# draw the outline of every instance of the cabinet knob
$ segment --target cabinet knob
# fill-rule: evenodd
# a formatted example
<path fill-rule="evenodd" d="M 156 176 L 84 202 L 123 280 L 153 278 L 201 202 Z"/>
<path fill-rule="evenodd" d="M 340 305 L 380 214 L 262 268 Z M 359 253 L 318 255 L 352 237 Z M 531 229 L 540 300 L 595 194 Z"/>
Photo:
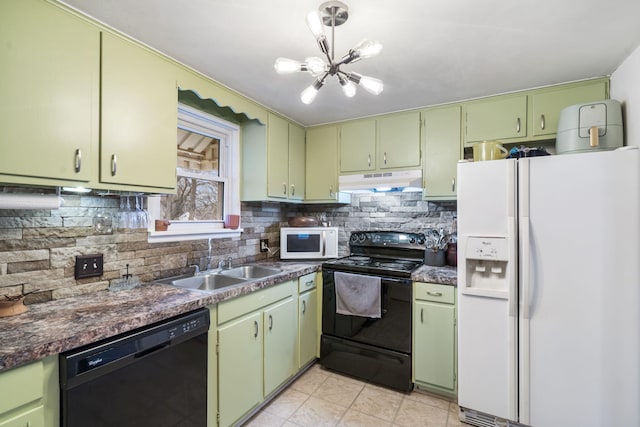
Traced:
<path fill-rule="evenodd" d="M 75 163 L 74 168 L 76 173 L 78 173 L 81 171 L 82 161 L 82 156 L 81 151 L 80 149 L 76 149 L 75 154 Z"/>
<path fill-rule="evenodd" d="M 306 312 L 306 302 L 304 299 L 302 302 L 302 314 L 304 315 Z"/>
<path fill-rule="evenodd" d="M 111 176 L 115 176 L 117 172 L 117 158 L 116 154 L 112 154 L 111 159 Z"/>
<path fill-rule="evenodd" d="M 520 133 L 521 129 L 521 121 L 520 117 L 518 117 L 516 123 L 516 132 L 519 133 Z"/>
<path fill-rule="evenodd" d="M 545 115 L 543 114 L 541 114 L 540 119 L 540 127 L 543 131 L 544 130 L 546 126 Z"/>

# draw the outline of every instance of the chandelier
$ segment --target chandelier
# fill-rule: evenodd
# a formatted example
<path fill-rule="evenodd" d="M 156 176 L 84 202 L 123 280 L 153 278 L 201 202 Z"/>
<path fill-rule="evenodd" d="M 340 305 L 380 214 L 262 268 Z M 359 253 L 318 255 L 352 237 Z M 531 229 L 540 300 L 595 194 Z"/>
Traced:
<path fill-rule="evenodd" d="M 350 64 L 369 57 L 377 55 L 382 49 L 382 45 L 378 41 L 363 40 L 354 47 L 338 61 L 335 60 L 334 37 L 335 27 L 341 25 L 348 20 L 348 6 L 340 1 L 329 1 L 320 5 L 319 10 L 310 12 L 307 16 L 307 24 L 327 61 L 319 57 L 308 57 L 302 62 L 286 58 L 277 58 L 274 65 L 277 73 L 282 74 L 290 74 L 296 72 L 308 72 L 317 79 L 301 93 L 301 99 L 303 103 L 310 104 L 315 98 L 319 90 L 324 84 L 328 76 L 336 76 L 342 88 L 344 95 L 348 97 L 354 97 L 357 84 L 372 94 L 377 95 L 383 91 L 383 82 L 379 79 L 361 75 L 355 72 L 344 72 L 339 68 L 343 65 Z M 331 48 L 330 50 L 322 25 L 331 27 Z"/>

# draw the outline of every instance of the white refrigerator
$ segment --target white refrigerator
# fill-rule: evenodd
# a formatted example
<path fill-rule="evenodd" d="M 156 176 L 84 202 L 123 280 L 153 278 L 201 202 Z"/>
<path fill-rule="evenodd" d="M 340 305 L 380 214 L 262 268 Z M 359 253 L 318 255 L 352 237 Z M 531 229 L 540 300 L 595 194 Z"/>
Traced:
<path fill-rule="evenodd" d="M 640 151 L 631 146 L 612 151 L 476 162 L 460 162 L 458 168 L 458 399 L 461 420 L 479 426 L 519 424 L 537 427 L 640 426 Z"/>

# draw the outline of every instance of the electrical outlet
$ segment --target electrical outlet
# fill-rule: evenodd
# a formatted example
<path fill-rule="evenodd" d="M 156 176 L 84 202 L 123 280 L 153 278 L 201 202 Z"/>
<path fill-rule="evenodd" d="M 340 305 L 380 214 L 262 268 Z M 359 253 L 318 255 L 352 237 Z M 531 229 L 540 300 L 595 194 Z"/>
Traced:
<path fill-rule="evenodd" d="M 260 251 L 263 252 L 268 252 L 269 248 L 269 243 L 268 239 L 260 239 Z"/>
<path fill-rule="evenodd" d="M 76 256 L 75 269 L 75 279 L 101 276 L 103 273 L 103 254 L 94 254 L 90 255 L 80 255 Z"/>

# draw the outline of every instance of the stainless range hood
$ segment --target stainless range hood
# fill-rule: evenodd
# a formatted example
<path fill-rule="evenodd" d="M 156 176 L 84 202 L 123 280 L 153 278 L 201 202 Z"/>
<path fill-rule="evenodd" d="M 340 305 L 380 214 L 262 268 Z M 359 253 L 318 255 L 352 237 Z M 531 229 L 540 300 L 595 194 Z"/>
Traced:
<path fill-rule="evenodd" d="M 422 189 L 422 170 L 409 170 L 407 171 L 381 172 L 339 176 L 339 191 L 343 192 L 366 191 L 376 191 L 407 190 L 412 189 L 417 192 Z"/>

